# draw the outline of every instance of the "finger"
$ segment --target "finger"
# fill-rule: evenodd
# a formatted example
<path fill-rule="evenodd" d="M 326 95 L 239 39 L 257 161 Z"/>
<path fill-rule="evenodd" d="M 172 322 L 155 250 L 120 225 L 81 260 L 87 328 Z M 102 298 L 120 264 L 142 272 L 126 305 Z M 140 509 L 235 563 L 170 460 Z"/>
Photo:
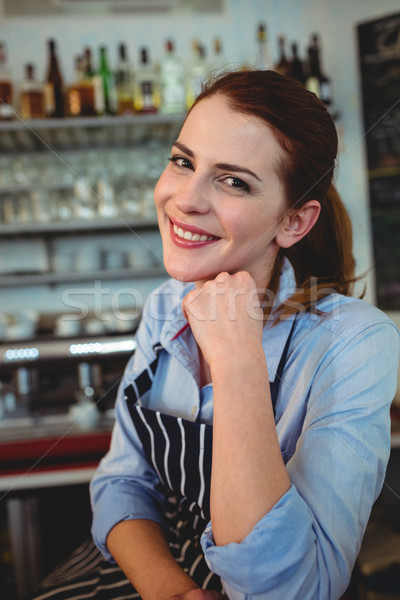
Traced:
<path fill-rule="evenodd" d="M 226 282 L 229 278 L 230 277 L 229 273 L 225 272 L 220 272 L 216 277 L 214 281 L 218 283 L 222 283 Z"/>

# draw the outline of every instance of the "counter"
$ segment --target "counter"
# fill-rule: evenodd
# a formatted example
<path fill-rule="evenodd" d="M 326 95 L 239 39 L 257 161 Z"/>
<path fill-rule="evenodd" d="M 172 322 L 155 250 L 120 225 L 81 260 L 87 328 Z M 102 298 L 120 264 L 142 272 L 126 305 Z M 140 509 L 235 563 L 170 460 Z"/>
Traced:
<path fill-rule="evenodd" d="M 0 420 L 0 491 L 6 494 L 11 491 L 89 482 L 100 459 L 106 452 L 109 446 L 113 421 L 112 411 L 98 417 L 92 427 L 84 427 L 66 415 L 52 417 Z"/>
<path fill-rule="evenodd" d="M 17 598 L 23 598 L 31 592 L 44 573 L 43 562 L 43 532 L 40 525 L 40 502 L 38 491 L 45 488 L 53 488 L 69 486 L 87 485 L 94 474 L 96 466 L 109 447 L 113 422 L 113 410 L 100 415 L 93 406 L 90 422 L 87 414 L 83 413 L 80 418 L 75 415 L 48 416 L 40 418 L 17 418 L 0 421 L 0 501 L 4 502 L 13 557 L 14 576 Z"/>

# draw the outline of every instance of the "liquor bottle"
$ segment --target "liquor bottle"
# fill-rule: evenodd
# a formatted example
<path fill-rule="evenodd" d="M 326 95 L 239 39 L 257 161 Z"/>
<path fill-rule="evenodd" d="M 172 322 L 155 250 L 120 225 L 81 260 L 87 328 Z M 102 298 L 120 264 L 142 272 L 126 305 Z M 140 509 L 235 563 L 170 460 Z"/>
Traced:
<path fill-rule="evenodd" d="M 273 68 L 273 64 L 270 55 L 268 44 L 266 27 L 263 23 L 259 23 L 257 31 L 257 52 L 255 64 L 255 68 L 261 70 L 267 70 Z"/>
<path fill-rule="evenodd" d="M 83 52 L 84 70 L 84 77 L 88 79 L 92 79 L 96 74 L 92 64 L 92 52 L 90 47 L 85 47 Z"/>
<path fill-rule="evenodd" d="M 35 68 L 33 64 L 27 64 L 25 67 L 25 78 L 21 85 L 20 91 L 21 115 L 23 119 L 43 118 L 45 115 L 45 106 L 44 91 L 42 83 L 35 79 Z"/>
<path fill-rule="evenodd" d="M 193 40 L 192 45 L 193 53 L 194 55 L 192 61 L 188 64 L 186 82 L 186 104 L 187 108 L 190 108 L 194 102 L 196 98 L 201 92 L 203 83 L 209 74 L 212 68 L 207 62 L 205 56 L 205 50 L 203 45 L 196 40 Z"/>
<path fill-rule="evenodd" d="M 144 47 L 140 49 L 140 58 L 138 67 L 136 73 L 134 90 L 134 107 L 136 112 L 145 113 L 154 113 L 158 111 L 160 105 L 159 76 L 156 68 L 151 62 L 147 48 Z"/>
<path fill-rule="evenodd" d="M 117 114 L 131 114 L 134 112 L 133 93 L 133 75 L 131 66 L 127 56 L 127 52 L 125 44 L 121 43 L 118 48 L 118 60 L 115 72 L 115 79 L 117 102 Z"/>
<path fill-rule="evenodd" d="M 64 116 L 64 99 L 63 80 L 60 69 L 56 49 L 55 40 L 51 39 L 48 42 L 48 47 L 49 55 L 48 68 L 45 86 L 45 112 L 46 116 L 59 118 Z"/>
<path fill-rule="evenodd" d="M 286 56 L 285 45 L 285 39 L 283 35 L 278 37 L 278 60 L 275 65 L 274 68 L 275 71 L 283 75 L 287 75 L 289 71 L 290 67 L 290 63 Z"/>
<path fill-rule="evenodd" d="M 112 72 L 109 67 L 108 61 L 107 50 L 105 46 L 100 46 L 100 63 L 99 74 L 101 78 L 103 88 L 104 100 L 104 112 L 111 115 L 116 113 L 116 99 L 115 80 Z"/>
<path fill-rule="evenodd" d="M 305 83 L 305 87 L 319 97 L 320 96 L 319 77 L 319 68 L 317 62 L 317 58 L 315 55 L 315 51 L 313 47 L 309 46 L 307 50 L 308 54 L 308 72 L 307 77 Z"/>
<path fill-rule="evenodd" d="M 319 81 L 319 96 L 322 101 L 326 106 L 330 106 L 332 103 L 332 88 L 330 79 L 326 75 L 323 71 L 322 66 L 321 53 L 320 49 L 318 36 L 315 34 L 313 34 L 312 39 L 312 44 L 314 56 L 316 75 Z"/>
<path fill-rule="evenodd" d="M 13 83 L 6 64 L 6 57 L 5 44 L 0 41 L 0 120 L 11 120 L 15 115 L 13 107 Z"/>
<path fill-rule="evenodd" d="M 306 76 L 304 70 L 303 63 L 299 57 L 298 52 L 298 46 L 296 42 L 293 42 L 291 46 L 292 52 L 292 58 L 290 62 L 290 67 L 287 75 L 299 81 L 304 85 L 306 80 Z"/>
<path fill-rule="evenodd" d="M 100 74 L 95 71 L 92 65 L 92 53 L 90 47 L 85 47 L 83 56 L 84 70 L 83 85 L 86 89 L 87 103 L 88 109 L 90 114 L 99 115 L 104 114 L 105 110 L 105 103 L 103 86 L 103 82 Z"/>
<path fill-rule="evenodd" d="M 69 116 L 81 116 L 83 113 L 82 108 L 81 87 L 84 77 L 84 73 L 83 60 L 81 56 L 76 56 L 74 63 L 74 69 L 75 73 L 74 82 L 71 86 L 69 86 L 66 93 L 67 107 L 67 112 Z"/>
<path fill-rule="evenodd" d="M 94 89 L 92 83 L 91 78 L 87 77 L 87 64 L 85 55 L 83 55 L 77 59 L 76 72 L 76 80 L 80 103 L 80 116 L 93 116 L 97 114 L 95 108 Z"/>
<path fill-rule="evenodd" d="M 160 111 L 165 114 L 178 113 L 182 112 L 186 109 L 185 88 L 185 70 L 183 64 L 176 55 L 174 49 L 174 44 L 172 40 L 167 40 L 166 45 L 166 54 L 160 65 L 160 76 L 161 102 Z"/>
<path fill-rule="evenodd" d="M 321 71 L 320 50 L 318 40 L 318 36 L 314 34 L 310 45 L 308 49 L 309 61 L 309 76 L 306 81 L 306 88 L 314 92 L 328 108 L 332 103 L 332 88 L 330 79 Z"/>

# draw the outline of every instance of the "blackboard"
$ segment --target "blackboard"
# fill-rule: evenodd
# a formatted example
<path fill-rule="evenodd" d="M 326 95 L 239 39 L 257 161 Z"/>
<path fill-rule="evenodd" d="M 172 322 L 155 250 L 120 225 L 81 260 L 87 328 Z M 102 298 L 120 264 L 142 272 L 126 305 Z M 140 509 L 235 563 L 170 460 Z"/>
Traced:
<path fill-rule="evenodd" d="M 378 305 L 385 310 L 400 310 L 400 13 L 365 23 L 361 23 L 357 27 L 362 96 L 364 132 L 367 154 L 369 190 Z"/>

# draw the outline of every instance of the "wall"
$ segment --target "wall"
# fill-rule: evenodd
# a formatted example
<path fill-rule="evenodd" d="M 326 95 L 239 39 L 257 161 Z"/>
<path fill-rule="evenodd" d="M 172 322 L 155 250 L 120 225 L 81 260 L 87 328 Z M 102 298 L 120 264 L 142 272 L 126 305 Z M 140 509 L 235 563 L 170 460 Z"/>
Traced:
<path fill-rule="evenodd" d="M 139 47 L 146 44 L 151 50 L 152 59 L 162 58 L 164 43 L 168 36 L 175 39 L 178 52 L 183 56 L 189 56 L 192 38 L 197 36 L 209 49 L 214 36 L 221 36 L 226 58 L 237 64 L 253 60 L 255 53 L 255 30 L 260 20 L 267 23 L 272 54 L 276 57 L 277 36 L 284 33 L 288 42 L 297 41 L 303 56 L 311 33 L 318 32 L 321 36 L 325 70 L 332 77 L 336 104 L 342 116 L 338 122 L 341 150 L 337 173 L 337 185 L 351 215 L 354 227 L 355 247 L 358 272 L 369 270 L 367 299 L 374 303 L 373 278 L 373 260 L 371 251 L 365 154 L 360 106 L 356 24 L 379 17 L 399 12 L 398 0 L 355 0 L 349 1 L 311 0 L 225 0 L 222 12 L 193 14 L 187 11 L 181 13 L 119 16 L 90 16 L 14 17 L 4 16 L 4 0 L 0 0 L 0 38 L 6 42 L 10 55 L 9 63 L 15 78 L 22 77 L 23 66 L 28 60 L 36 64 L 38 73 L 43 77 L 47 63 L 46 40 L 51 36 L 57 40 L 65 78 L 72 78 L 73 58 L 84 46 L 89 45 L 95 52 L 101 43 L 108 47 L 111 61 L 115 60 L 117 44 L 121 41 L 126 42 L 130 56 L 136 61 Z"/>

